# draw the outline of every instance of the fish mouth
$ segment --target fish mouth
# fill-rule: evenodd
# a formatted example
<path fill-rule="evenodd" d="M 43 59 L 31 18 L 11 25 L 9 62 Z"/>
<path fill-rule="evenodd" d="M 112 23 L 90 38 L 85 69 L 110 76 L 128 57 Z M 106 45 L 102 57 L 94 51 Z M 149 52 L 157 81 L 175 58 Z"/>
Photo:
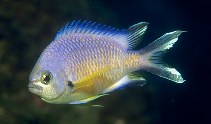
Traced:
<path fill-rule="evenodd" d="M 32 83 L 31 82 L 28 86 L 28 90 L 31 92 L 36 94 L 41 93 L 42 89 L 42 87 L 38 85 L 36 85 Z"/>

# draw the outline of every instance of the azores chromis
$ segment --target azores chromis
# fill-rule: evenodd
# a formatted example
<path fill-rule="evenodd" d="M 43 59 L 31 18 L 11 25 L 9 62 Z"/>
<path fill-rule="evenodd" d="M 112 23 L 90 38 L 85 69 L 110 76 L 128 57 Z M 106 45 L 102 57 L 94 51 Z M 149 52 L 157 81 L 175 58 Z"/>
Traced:
<path fill-rule="evenodd" d="M 29 91 L 41 97 L 41 99 L 49 103 L 62 104 L 79 104 L 86 103 L 109 93 L 110 92 L 132 85 L 137 84 L 141 85 L 145 84 L 145 79 L 140 75 L 136 73 L 134 74 L 135 71 L 146 71 L 167 79 L 177 83 L 183 83 L 184 81 L 180 73 L 176 69 L 165 66 L 160 60 L 162 53 L 172 47 L 174 43 L 178 40 L 178 38 L 183 31 L 178 30 L 165 34 L 148 45 L 139 50 L 135 49 L 140 43 L 147 28 L 148 22 L 141 22 L 131 26 L 127 29 L 117 29 L 104 25 L 89 21 L 73 21 L 65 26 L 59 31 L 54 39 L 45 49 L 34 66 L 29 78 L 30 82 L 28 86 Z"/>

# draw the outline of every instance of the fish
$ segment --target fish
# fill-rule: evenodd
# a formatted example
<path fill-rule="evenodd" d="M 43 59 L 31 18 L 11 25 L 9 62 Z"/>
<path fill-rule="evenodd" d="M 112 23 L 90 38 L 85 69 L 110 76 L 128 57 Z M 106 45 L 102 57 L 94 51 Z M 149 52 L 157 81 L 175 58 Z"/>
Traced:
<path fill-rule="evenodd" d="M 174 68 L 166 66 L 161 60 L 163 54 L 175 44 L 179 36 L 186 31 L 177 30 L 167 33 L 157 39 L 149 44 L 137 50 L 137 46 L 139 46 L 148 27 L 149 22 L 140 22 L 131 26 L 127 29 L 120 29 L 94 22 L 85 20 L 86 21 L 78 21 L 74 20 L 60 29 L 51 43 L 44 49 L 31 72 L 29 78 L 28 90 L 32 93 L 38 96 L 47 103 L 58 104 L 84 104 L 109 94 L 114 91 L 125 88 L 129 86 L 142 86 L 147 83 L 143 76 L 136 71 L 149 72 L 169 80 L 176 83 L 182 83 L 185 81 L 179 72 Z"/>

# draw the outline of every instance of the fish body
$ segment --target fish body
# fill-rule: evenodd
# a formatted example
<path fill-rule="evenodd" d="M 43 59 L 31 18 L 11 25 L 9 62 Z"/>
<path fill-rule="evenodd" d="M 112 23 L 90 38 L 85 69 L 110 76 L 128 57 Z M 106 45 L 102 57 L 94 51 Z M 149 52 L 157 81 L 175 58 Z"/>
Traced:
<path fill-rule="evenodd" d="M 150 72 L 178 83 L 184 82 L 183 78 L 176 69 L 167 67 L 160 64 L 159 58 L 162 52 L 170 48 L 177 40 L 182 31 L 176 31 L 164 34 L 164 35 L 147 46 L 139 50 L 133 50 L 140 43 L 147 28 L 148 23 L 144 22 L 141 22 L 123 30 L 115 29 L 108 26 L 86 21 L 74 21 L 70 24 L 68 24 L 58 32 L 55 38 L 46 48 L 41 55 L 34 67 L 30 75 L 29 91 L 40 96 L 45 101 L 50 103 L 65 104 L 79 104 L 86 103 L 102 96 L 107 95 L 107 93 L 123 88 L 129 85 L 136 84 L 144 85 L 145 79 L 139 75 L 132 74 L 137 70 L 141 70 Z"/>

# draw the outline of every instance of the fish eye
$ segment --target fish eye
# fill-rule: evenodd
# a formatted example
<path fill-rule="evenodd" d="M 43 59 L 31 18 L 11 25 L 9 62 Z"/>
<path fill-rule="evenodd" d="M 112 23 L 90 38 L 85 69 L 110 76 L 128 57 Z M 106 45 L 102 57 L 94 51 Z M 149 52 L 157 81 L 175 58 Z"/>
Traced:
<path fill-rule="evenodd" d="M 50 72 L 46 71 L 45 71 L 42 76 L 41 82 L 46 85 L 49 84 L 52 78 L 52 74 Z"/>

